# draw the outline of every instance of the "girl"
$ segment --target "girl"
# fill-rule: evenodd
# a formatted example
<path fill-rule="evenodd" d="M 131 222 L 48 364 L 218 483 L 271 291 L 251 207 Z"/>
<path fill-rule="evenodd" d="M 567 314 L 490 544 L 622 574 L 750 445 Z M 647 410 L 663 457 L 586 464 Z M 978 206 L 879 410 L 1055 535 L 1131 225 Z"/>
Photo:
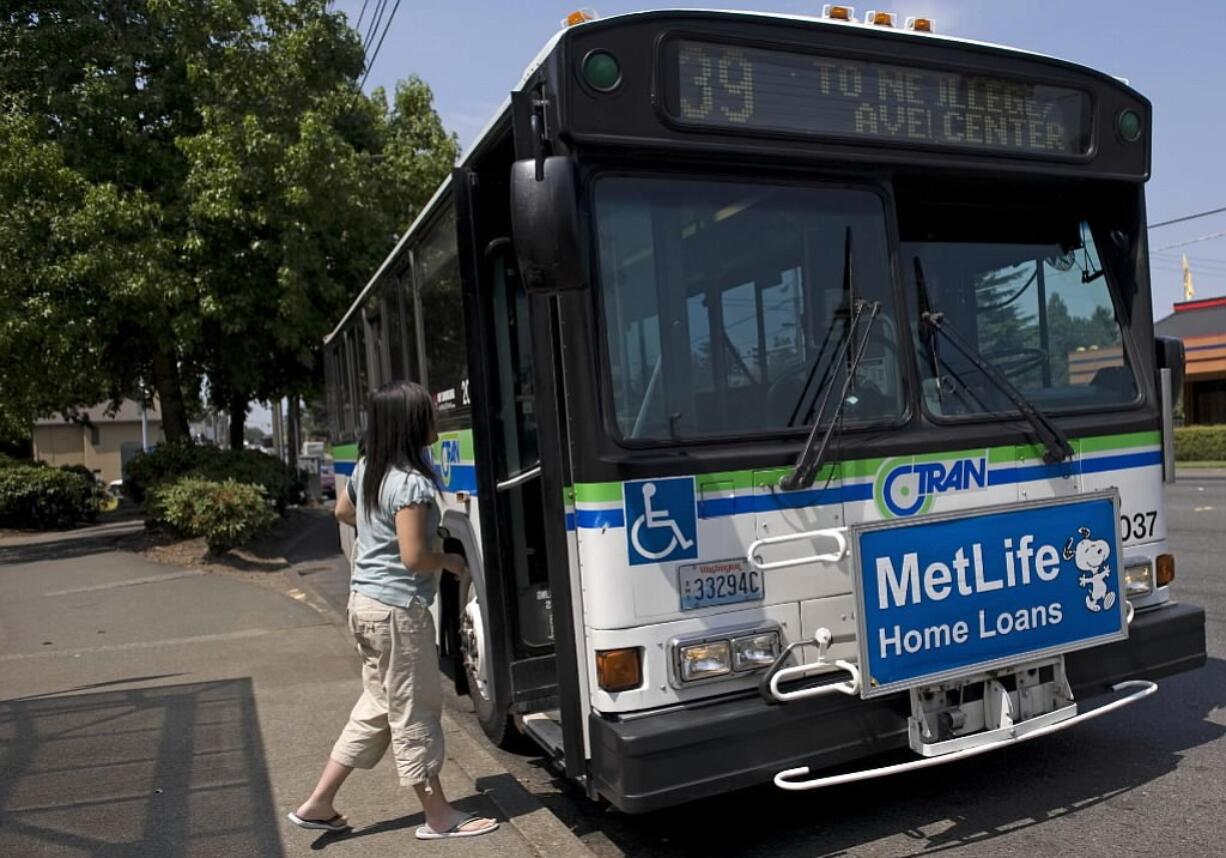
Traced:
<path fill-rule="evenodd" d="M 445 755 L 441 723 L 442 698 L 434 622 L 428 608 L 435 595 L 438 574 L 445 571 L 460 577 L 466 570 L 461 555 L 435 552 L 430 545 L 440 523 L 434 498 L 437 482 L 425 449 L 437 440 L 434 405 L 428 393 L 416 383 L 396 382 L 381 387 L 369 400 L 363 458 L 358 461 L 345 492 L 338 494 L 335 515 L 340 520 L 358 528 L 348 613 L 349 627 L 363 662 L 363 690 L 311 796 L 288 817 L 296 826 L 337 832 L 349 828 L 348 820 L 334 809 L 333 798 L 354 768 L 372 768 L 390 744 L 401 784 L 415 788 L 427 822 L 415 832 L 418 839 L 428 840 L 481 835 L 497 829 L 497 821 L 463 813 L 447 802 L 438 779 Z"/>

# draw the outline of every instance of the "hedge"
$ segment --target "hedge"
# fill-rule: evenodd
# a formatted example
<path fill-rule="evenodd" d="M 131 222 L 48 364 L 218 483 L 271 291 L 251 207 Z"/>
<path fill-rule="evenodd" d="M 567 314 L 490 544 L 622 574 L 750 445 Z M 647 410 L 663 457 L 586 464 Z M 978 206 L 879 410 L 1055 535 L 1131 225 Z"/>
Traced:
<path fill-rule="evenodd" d="M 1194 426 L 1176 427 L 1174 435 L 1175 461 L 1226 461 L 1226 425 L 1220 426 Z"/>
<path fill-rule="evenodd" d="M 88 478 L 74 471 L 47 467 L 40 464 L 9 464 L 0 468 L 0 526 L 42 529 L 50 529 L 70 527 L 83 520 L 91 521 L 96 517 L 103 494 L 92 475 Z"/>
<path fill-rule="evenodd" d="M 211 552 L 221 552 L 246 543 L 276 522 L 278 516 L 270 507 L 262 486 L 230 480 L 218 482 L 190 476 L 155 486 L 149 493 L 147 508 L 155 520 L 166 524 L 178 534 L 189 537 L 204 537 Z"/>
<path fill-rule="evenodd" d="M 216 482 L 228 480 L 260 486 L 280 513 L 289 505 L 302 502 L 305 495 L 305 482 L 297 470 L 274 457 L 255 450 L 224 450 L 216 447 L 185 442 L 166 442 L 149 452 L 139 453 L 128 462 L 124 478 L 124 490 L 135 502 L 144 503 L 146 495 L 155 487 L 189 476 Z"/>

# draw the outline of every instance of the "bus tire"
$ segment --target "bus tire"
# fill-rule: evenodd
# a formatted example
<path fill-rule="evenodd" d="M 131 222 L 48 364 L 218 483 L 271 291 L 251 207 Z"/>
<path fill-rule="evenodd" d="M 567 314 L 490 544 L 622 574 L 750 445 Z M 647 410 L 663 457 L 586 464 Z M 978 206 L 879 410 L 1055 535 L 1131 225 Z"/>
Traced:
<path fill-rule="evenodd" d="M 516 746 L 519 736 L 507 707 L 499 702 L 494 680 L 496 673 L 490 654 L 486 651 L 485 616 L 477 592 L 470 578 L 465 578 L 461 587 L 458 623 L 460 638 L 458 660 L 464 675 L 477 720 L 489 740 L 497 746 L 504 749 Z"/>

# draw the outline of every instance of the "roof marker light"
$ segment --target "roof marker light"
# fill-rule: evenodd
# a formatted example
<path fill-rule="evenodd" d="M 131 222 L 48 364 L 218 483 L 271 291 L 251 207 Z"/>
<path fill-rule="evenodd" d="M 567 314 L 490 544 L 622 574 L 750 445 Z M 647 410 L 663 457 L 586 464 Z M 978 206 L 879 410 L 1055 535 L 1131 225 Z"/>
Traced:
<path fill-rule="evenodd" d="M 916 32 L 931 33 L 935 33 L 935 23 L 933 19 L 921 17 L 908 17 L 905 22 L 905 28 Z"/>
<path fill-rule="evenodd" d="M 570 13 L 561 21 L 561 27 L 566 28 L 597 19 L 598 15 L 594 9 L 588 8 L 581 8 Z"/>
<path fill-rule="evenodd" d="M 876 26 L 891 27 L 895 27 L 895 14 L 891 12 L 881 11 L 869 11 L 866 16 L 865 23 Z"/>
<path fill-rule="evenodd" d="M 822 10 L 822 17 L 829 19 L 854 23 L 856 20 L 854 13 L 854 7 L 848 6 L 829 4 L 825 4 Z"/>

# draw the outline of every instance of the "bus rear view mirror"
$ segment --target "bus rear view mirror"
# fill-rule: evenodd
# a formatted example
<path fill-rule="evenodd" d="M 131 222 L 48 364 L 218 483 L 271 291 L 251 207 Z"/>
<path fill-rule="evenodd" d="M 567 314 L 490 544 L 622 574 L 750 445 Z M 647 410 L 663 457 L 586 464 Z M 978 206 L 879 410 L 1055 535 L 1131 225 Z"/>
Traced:
<path fill-rule="evenodd" d="M 575 168 L 571 159 L 560 156 L 551 156 L 539 160 L 529 159 L 517 161 L 512 165 L 511 185 L 512 229 L 520 274 L 528 292 L 549 293 L 586 288 L 587 280 L 581 249 Z"/>

